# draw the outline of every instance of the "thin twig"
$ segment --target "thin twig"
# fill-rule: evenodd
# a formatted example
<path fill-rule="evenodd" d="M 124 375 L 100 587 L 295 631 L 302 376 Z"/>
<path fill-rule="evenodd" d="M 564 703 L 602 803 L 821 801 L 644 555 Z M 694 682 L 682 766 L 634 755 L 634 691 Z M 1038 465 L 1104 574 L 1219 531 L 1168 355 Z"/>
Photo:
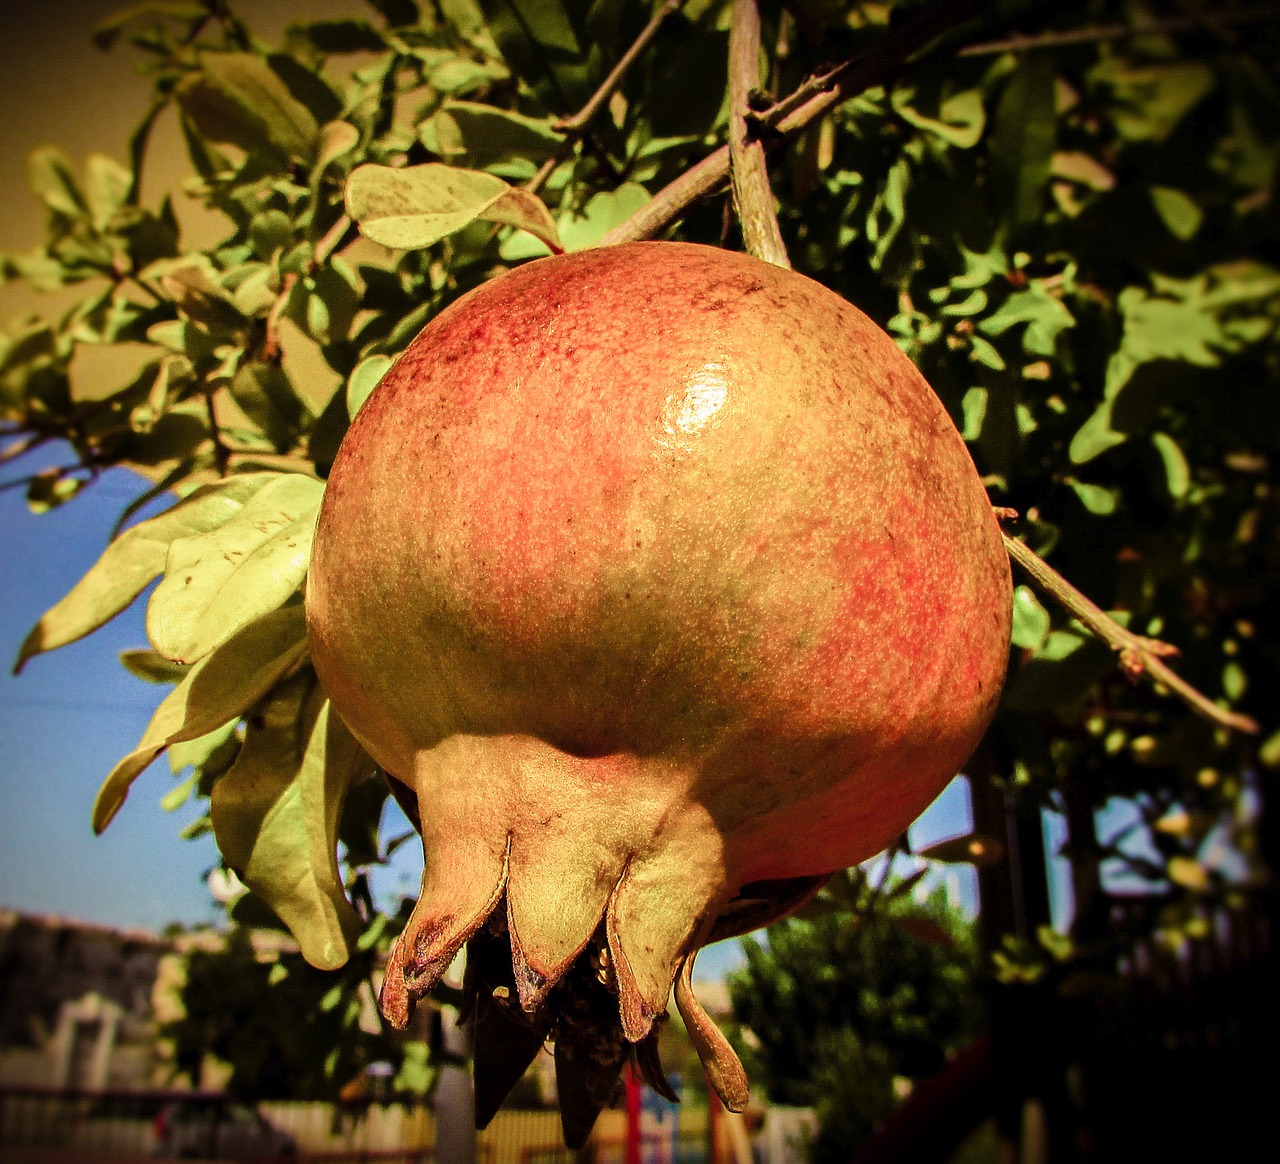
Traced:
<path fill-rule="evenodd" d="M 349 235 L 353 240 L 358 232 L 355 224 L 349 216 L 343 213 L 321 239 L 317 242 L 309 265 L 313 270 L 323 266 L 334 252 L 341 248 Z"/>
<path fill-rule="evenodd" d="M 229 447 L 227 451 L 228 468 L 233 464 L 258 464 L 268 468 L 285 470 L 303 474 L 319 479 L 314 463 L 310 459 L 294 453 L 276 453 L 234 448 Z"/>
<path fill-rule="evenodd" d="M 1127 24 L 1113 24 L 1055 31 L 1029 35 L 1013 35 L 1001 40 L 969 45 L 958 50 L 956 55 L 962 57 L 997 55 L 1007 52 L 1021 52 L 1136 37 L 1169 32 L 1188 31 L 1204 27 L 1206 23 L 1215 27 L 1261 22 L 1280 17 L 1280 5 L 1264 5 L 1251 8 L 1149 20 Z"/>
<path fill-rule="evenodd" d="M 554 123 L 553 128 L 568 135 L 579 135 L 609 99 L 625 77 L 630 68 L 652 41 L 667 18 L 681 7 L 684 0 L 665 0 L 633 43 L 623 55 L 593 95 L 577 113 Z"/>
<path fill-rule="evenodd" d="M 666 19 L 681 7 L 685 0 L 665 0 L 596 91 L 578 112 L 554 123 L 552 128 L 566 136 L 551 157 L 545 161 L 534 176 L 523 187 L 533 193 L 537 193 L 560 164 L 567 159 L 579 141 L 587 137 L 589 124 L 621 84 L 629 70 L 652 41 Z"/>
<path fill-rule="evenodd" d="M 279 333 L 279 323 L 298 278 L 297 273 L 291 273 L 285 276 L 278 294 L 269 311 L 265 321 L 265 333 L 261 352 L 263 360 L 269 363 L 279 361 L 283 354 Z"/>
<path fill-rule="evenodd" d="M 0 491 L 5 491 L 16 488 L 29 486 L 42 477 L 41 472 L 23 477 L 0 482 Z M 68 473 L 79 466 L 68 466 L 59 470 L 60 476 Z"/>
<path fill-rule="evenodd" d="M 692 205 L 724 188 L 729 178 L 730 156 L 728 146 L 722 146 L 676 178 L 631 216 L 600 239 L 597 246 L 608 246 L 653 237 L 676 221 Z"/>
<path fill-rule="evenodd" d="M 1252 734 L 1259 732 L 1259 725 L 1250 717 L 1229 711 L 1217 705 L 1171 670 L 1162 659 L 1177 654 L 1177 649 L 1169 644 L 1132 633 L 1109 616 L 1019 540 L 1001 534 L 1010 557 L 1022 567 L 1041 590 L 1059 602 L 1090 630 L 1120 654 L 1120 665 L 1132 678 L 1145 674 L 1182 700 L 1198 714 L 1212 722 L 1224 727 Z"/>
<path fill-rule="evenodd" d="M 220 477 L 224 477 L 228 475 L 230 451 L 225 444 L 217 417 L 214 401 L 214 390 L 206 388 L 204 395 L 212 442 L 214 447 L 215 464 Z"/>
<path fill-rule="evenodd" d="M 980 0 L 935 0 L 895 30 L 879 45 L 864 53 L 808 78 L 790 94 L 760 115 L 762 124 L 778 129 L 802 108 L 807 108 L 815 98 L 823 98 L 819 111 L 824 111 L 850 96 L 883 83 L 895 69 L 920 53 L 944 34 L 970 19 L 979 16 L 987 6 Z"/>
<path fill-rule="evenodd" d="M 891 79 L 903 65 L 940 37 L 983 10 L 982 0 L 935 0 L 902 27 L 892 32 L 872 51 L 822 75 L 819 81 L 830 89 L 817 89 L 814 82 L 807 82 L 782 101 L 761 112 L 755 120 L 785 136 L 792 135 L 848 97 Z M 652 237 L 679 219 L 689 206 L 722 188 L 730 172 L 730 148 L 724 145 L 661 190 L 644 207 L 602 238 L 597 245 L 605 246 Z"/>
<path fill-rule="evenodd" d="M 42 433 L 32 433 L 0 450 L 0 465 L 16 459 L 37 447 L 53 439 L 50 435 Z"/>
<path fill-rule="evenodd" d="M 753 136 L 748 116 L 752 94 L 759 89 L 760 23 L 756 0 L 735 0 L 729 42 L 730 154 L 733 197 L 747 252 L 759 258 L 784 268 L 790 267 L 776 214 L 763 143 Z"/>

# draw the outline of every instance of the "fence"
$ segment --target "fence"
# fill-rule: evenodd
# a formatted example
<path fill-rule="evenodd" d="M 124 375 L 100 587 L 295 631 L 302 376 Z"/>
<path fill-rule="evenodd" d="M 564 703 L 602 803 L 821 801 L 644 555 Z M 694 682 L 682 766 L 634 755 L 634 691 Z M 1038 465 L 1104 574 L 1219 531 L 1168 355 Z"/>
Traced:
<path fill-rule="evenodd" d="M 0 1159 L 9 1164 L 156 1164 L 157 1159 L 234 1159 L 266 1163 L 285 1160 L 333 1164 L 433 1164 L 436 1142 L 435 1116 L 426 1105 L 387 1104 L 361 1100 L 337 1103 L 263 1102 L 254 1106 L 220 1094 L 185 1091 L 91 1091 L 0 1086 Z M 623 1164 L 626 1157 L 625 1113 L 604 1111 L 586 1153 L 576 1154 L 564 1148 L 557 1111 L 516 1109 L 500 1111 L 488 1128 L 477 1134 L 476 1164 Z M 678 1127 L 642 1136 L 642 1164 L 702 1164 L 723 1153 L 711 1152 L 706 1108 L 682 1108 Z"/>

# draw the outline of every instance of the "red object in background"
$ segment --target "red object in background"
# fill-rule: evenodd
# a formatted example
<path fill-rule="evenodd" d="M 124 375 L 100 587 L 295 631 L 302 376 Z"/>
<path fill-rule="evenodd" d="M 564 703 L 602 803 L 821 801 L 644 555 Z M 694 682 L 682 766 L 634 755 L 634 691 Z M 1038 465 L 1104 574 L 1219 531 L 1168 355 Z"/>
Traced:
<path fill-rule="evenodd" d="M 626 1106 L 627 1114 L 626 1164 L 641 1164 L 641 1084 L 638 1076 L 633 1067 L 628 1066 L 625 1076 Z"/>

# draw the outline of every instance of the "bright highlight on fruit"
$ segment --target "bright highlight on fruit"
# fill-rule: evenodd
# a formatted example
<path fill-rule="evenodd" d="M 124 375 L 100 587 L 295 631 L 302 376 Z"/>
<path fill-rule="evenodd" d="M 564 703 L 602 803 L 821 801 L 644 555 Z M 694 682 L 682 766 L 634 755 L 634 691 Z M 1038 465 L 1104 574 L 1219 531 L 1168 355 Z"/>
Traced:
<path fill-rule="evenodd" d="M 390 961 L 380 1004 L 400 1027 L 466 943 L 477 1038 L 478 1118 L 483 1124 L 544 1041 L 554 1039 L 567 1138 L 580 1143 L 632 1050 L 647 1079 L 664 1088 L 653 1032 L 673 992 L 718 1090 L 732 1108 L 747 1099 L 741 1066 L 694 999 L 688 976 L 698 947 L 793 909 L 831 872 L 866 859 L 893 841 L 963 765 L 993 714 L 1006 669 L 1011 605 L 1009 566 L 995 518 L 961 437 L 916 368 L 869 318 L 813 281 L 738 253 L 681 243 L 640 243 L 533 262 L 479 288 L 439 315 L 396 362 L 358 414 L 329 476 L 310 567 L 306 607 L 315 666 L 339 714 L 388 775 L 421 830 L 426 859 L 420 899 Z"/>

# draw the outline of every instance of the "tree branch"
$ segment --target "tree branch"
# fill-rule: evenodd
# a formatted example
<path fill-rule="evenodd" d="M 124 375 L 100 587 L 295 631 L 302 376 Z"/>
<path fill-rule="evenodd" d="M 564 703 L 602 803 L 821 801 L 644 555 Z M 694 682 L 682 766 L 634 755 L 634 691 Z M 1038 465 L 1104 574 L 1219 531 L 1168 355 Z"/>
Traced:
<path fill-rule="evenodd" d="M 820 113 L 851 96 L 890 80 L 895 71 L 956 27 L 982 14 L 987 7 L 981 0 L 934 0 L 892 32 L 879 46 L 809 78 L 790 94 L 759 116 L 763 124 L 780 130 L 799 111 L 816 99 L 821 99 Z M 806 123 L 818 114 L 813 114 L 805 118 Z"/>
<path fill-rule="evenodd" d="M 656 10 L 648 23 L 589 100 L 576 114 L 555 123 L 554 128 L 570 136 L 579 135 L 614 93 L 631 67 L 655 37 L 667 18 L 681 7 L 685 0 L 667 0 Z"/>
<path fill-rule="evenodd" d="M 214 452 L 215 464 L 220 477 L 228 476 L 230 451 L 225 443 L 216 412 L 214 401 L 214 390 L 206 387 L 203 392 Z"/>
<path fill-rule="evenodd" d="M 850 96 L 891 79 L 903 65 L 940 37 L 984 10 L 981 0 L 934 0 L 909 21 L 890 33 L 874 50 L 806 82 L 786 98 L 755 116 L 758 122 L 786 137 L 793 134 Z M 724 145 L 664 188 L 637 213 L 603 237 L 597 245 L 610 245 L 652 237 L 680 218 L 690 205 L 722 188 L 730 172 L 730 149 Z"/>
<path fill-rule="evenodd" d="M 553 128 L 566 136 L 551 158 L 546 160 L 532 179 L 524 183 L 524 189 L 537 193 L 553 172 L 568 156 L 577 142 L 587 136 L 589 124 L 621 84 L 627 73 L 656 36 L 665 20 L 682 6 L 684 0 L 666 0 L 655 12 L 648 23 L 598 88 L 578 112 L 554 123 Z"/>
<path fill-rule="evenodd" d="M 28 435 L 20 439 L 0 450 L 0 466 L 18 458 L 35 448 L 54 439 L 50 435 L 37 432 Z M 8 432 L 0 435 L 7 436 Z"/>
<path fill-rule="evenodd" d="M 958 50 L 956 56 L 963 57 L 997 55 L 1007 52 L 1021 52 L 1171 32 L 1188 31 L 1208 26 L 1218 31 L 1237 24 L 1263 22 L 1280 17 L 1280 5 L 1262 5 L 1234 11 L 1203 12 L 1187 16 L 1156 19 L 1130 24 L 1114 24 L 1055 31 L 1031 35 L 1013 35 L 1001 40 L 969 45 Z"/>
<path fill-rule="evenodd" d="M 729 42 L 730 150 L 730 170 L 734 204 L 741 226 L 745 247 L 750 254 L 781 267 L 791 268 L 777 219 L 763 143 L 753 136 L 749 118 L 751 97 L 759 89 L 760 23 L 756 0 L 735 0 Z"/>
<path fill-rule="evenodd" d="M 1134 634 L 1115 621 L 1019 540 L 1002 534 L 1006 549 L 1012 559 L 1022 567 L 1041 590 L 1059 602 L 1091 631 L 1119 653 L 1121 668 L 1133 678 L 1144 674 L 1182 700 L 1199 715 L 1220 726 L 1252 734 L 1259 732 L 1259 725 L 1252 718 L 1221 708 L 1171 670 L 1162 660 L 1177 653 L 1177 649 L 1169 644 Z"/>
<path fill-rule="evenodd" d="M 342 248 L 348 240 L 353 240 L 358 234 L 358 229 L 350 217 L 344 213 L 338 218 L 330 229 L 316 244 L 309 266 L 312 271 L 323 266 L 334 252 Z"/>

